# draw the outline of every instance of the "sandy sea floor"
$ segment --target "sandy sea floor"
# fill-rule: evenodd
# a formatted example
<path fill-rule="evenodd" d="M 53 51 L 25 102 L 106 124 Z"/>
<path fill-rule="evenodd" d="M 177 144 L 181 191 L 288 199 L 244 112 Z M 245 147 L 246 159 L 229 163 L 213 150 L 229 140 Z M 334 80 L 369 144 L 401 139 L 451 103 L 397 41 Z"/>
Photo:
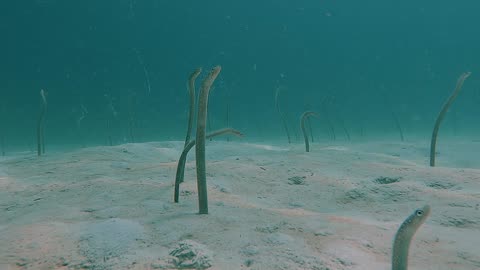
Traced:
<path fill-rule="evenodd" d="M 429 142 L 313 143 L 310 153 L 305 153 L 303 144 L 258 144 L 238 141 L 215 141 L 207 143 L 207 172 L 210 214 L 198 215 L 194 153 L 190 152 L 179 204 L 173 203 L 173 187 L 176 165 L 183 142 L 128 144 L 111 147 L 95 147 L 63 153 L 50 153 L 40 158 L 30 153 L 0 158 L 0 269 L 300 269 L 320 269 L 390 270 L 392 240 L 398 227 L 415 209 L 428 203 L 432 208 L 431 215 L 415 236 L 410 249 L 410 269 L 448 269 L 467 270 L 480 269 L 480 142 L 439 141 L 437 167 L 428 167 Z"/>

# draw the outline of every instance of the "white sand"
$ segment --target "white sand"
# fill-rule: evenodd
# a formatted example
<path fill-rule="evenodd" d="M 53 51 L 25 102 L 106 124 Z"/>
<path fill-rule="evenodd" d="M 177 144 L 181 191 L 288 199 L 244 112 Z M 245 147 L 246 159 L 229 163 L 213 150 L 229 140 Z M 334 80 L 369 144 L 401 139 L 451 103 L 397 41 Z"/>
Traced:
<path fill-rule="evenodd" d="M 194 150 L 190 154 L 179 204 L 173 204 L 173 181 L 177 162 L 183 142 L 150 143 L 90 148 L 68 153 L 52 153 L 40 158 L 30 154 L 4 158 L 0 163 L 0 269 L 172 269 L 202 265 L 211 269 L 390 269 L 392 239 L 400 223 L 418 207 L 428 204 L 432 207 L 431 215 L 415 236 L 410 251 L 410 269 L 480 269 L 480 143 L 439 142 L 438 168 L 428 168 L 428 143 L 392 143 L 312 144 L 310 153 L 305 153 L 302 145 L 266 145 L 250 143 L 213 141 L 207 144 L 207 167 L 210 215 L 198 215 L 194 155 Z M 380 177 L 398 178 L 399 182 L 383 183 L 374 180 Z"/>

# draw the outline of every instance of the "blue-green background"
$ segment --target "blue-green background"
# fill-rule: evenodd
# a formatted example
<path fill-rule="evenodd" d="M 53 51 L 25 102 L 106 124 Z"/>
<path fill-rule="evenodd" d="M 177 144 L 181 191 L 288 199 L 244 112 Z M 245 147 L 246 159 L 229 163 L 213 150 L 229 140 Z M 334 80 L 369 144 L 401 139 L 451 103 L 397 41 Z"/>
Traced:
<path fill-rule="evenodd" d="M 275 90 L 280 89 L 280 100 L 294 138 L 298 137 L 298 120 L 304 109 L 319 111 L 319 118 L 311 121 L 316 140 L 330 141 L 321 103 L 324 97 L 335 97 L 326 107 L 337 131 L 337 142 L 345 141 L 341 123 L 349 130 L 352 140 L 385 139 L 400 140 L 392 116 L 392 111 L 399 117 L 407 139 L 428 139 L 436 116 L 442 104 L 452 91 L 459 75 L 467 70 L 472 72 L 442 127 L 441 136 L 463 136 L 474 138 L 479 136 L 480 92 L 480 2 L 473 0 L 447 1 L 443 0 L 407 1 L 373 0 L 368 1 L 260 0 L 177 0 L 23 0 L 19 1 L 2 1 L 0 6 L 0 131 L 8 148 L 33 149 L 35 144 L 35 129 L 40 107 L 40 88 L 47 91 L 48 107 L 46 127 L 47 147 L 64 146 L 105 145 L 110 133 L 115 143 L 128 142 L 129 110 L 135 113 L 135 141 L 170 140 L 184 140 L 188 100 L 185 85 L 189 73 L 201 66 L 206 71 L 219 63 L 223 68 L 211 94 L 209 112 L 212 129 L 226 126 L 226 108 L 230 107 L 230 124 L 245 133 L 249 139 L 286 141 L 282 126 L 274 105 Z M 148 72 L 151 88 L 148 93 L 142 62 Z M 78 125 L 82 104 L 89 112 Z M 112 116 L 109 98 L 118 115 Z"/>

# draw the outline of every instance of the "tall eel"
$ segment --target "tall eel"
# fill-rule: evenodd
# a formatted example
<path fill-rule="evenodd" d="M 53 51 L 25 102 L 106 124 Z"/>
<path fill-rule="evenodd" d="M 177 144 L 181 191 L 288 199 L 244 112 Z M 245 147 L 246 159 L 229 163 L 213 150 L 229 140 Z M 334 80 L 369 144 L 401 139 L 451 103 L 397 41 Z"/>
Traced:
<path fill-rule="evenodd" d="M 392 270 L 408 270 L 408 256 L 410 244 L 412 239 L 414 235 L 418 229 L 425 221 L 428 217 L 431 210 L 430 206 L 426 205 L 421 208 L 414 211 L 401 225 L 396 233 L 393 245 L 392 258 Z"/>
<path fill-rule="evenodd" d="M 307 111 L 303 113 L 301 117 L 301 127 L 303 134 L 305 142 L 306 152 L 309 152 L 309 142 L 308 137 L 305 126 L 305 121 L 308 117 L 312 116 L 316 116 L 316 113 L 312 111 Z"/>
<path fill-rule="evenodd" d="M 42 106 L 37 124 L 37 155 L 40 156 L 45 153 L 44 131 L 44 120 L 47 107 L 47 102 L 45 94 L 45 90 L 41 89 L 40 94 L 41 96 Z"/>
<path fill-rule="evenodd" d="M 199 210 L 199 214 L 208 214 L 208 198 L 207 193 L 206 172 L 205 149 L 207 114 L 208 98 L 211 87 L 221 70 L 221 66 L 215 66 L 210 72 L 204 80 L 201 87 L 199 96 L 197 120 L 196 139 L 196 145 L 195 149 L 196 157 L 197 186 L 198 190 Z"/>
<path fill-rule="evenodd" d="M 184 174 L 187 155 L 193 146 L 195 146 L 196 141 L 192 140 L 185 146 L 182 152 L 178 162 L 176 174 L 175 183 L 174 202 L 178 204 L 179 198 L 179 188 L 184 179 Z M 206 135 L 206 139 L 208 139 L 221 135 L 230 133 L 231 134 L 239 136 L 244 136 L 241 132 L 232 128 L 226 128 L 217 130 Z"/>
<path fill-rule="evenodd" d="M 187 87 L 189 94 L 189 117 L 187 131 L 184 147 L 188 146 L 187 145 L 190 141 L 191 134 L 193 126 L 193 122 L 195 113 L 195 82 L 197 77 L 198 77 L 202 70 L 202 68 L 198 68 L 193 72 L 192 72 L 187 83 Z"/>
<path fill-rule="evenodd" d="M 436 120 L 433 131 L 431 140 L 430 155 L 430 166 L 433 167 L 435 166 L 436 150 L 436 144 L 438 133 L 440 126 L 440 125 L 446 114 L 449 108 L 458 95 L 462 87 L 465 80 L 466 79 L 471 75 L 471 72 L 465 72 L 458 78 L 455 89 L 451 95 L 447 100 L 443 106 Z"/>

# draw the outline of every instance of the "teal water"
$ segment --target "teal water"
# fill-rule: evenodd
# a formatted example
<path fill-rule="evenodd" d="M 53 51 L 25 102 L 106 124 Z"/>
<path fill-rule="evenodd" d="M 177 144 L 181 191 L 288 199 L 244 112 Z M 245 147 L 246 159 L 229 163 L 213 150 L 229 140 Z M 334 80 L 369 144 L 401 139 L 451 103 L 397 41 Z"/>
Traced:
<path fill-rule="evenodd" d="M 185 84 L 189 74 L 197 67 L 205 68 L 196 85 L 215 64 L 223 67 L 210 98 L 209 123 L 212 130 L 229 125 L 243 131 L 250 140 L 286 140 L 281 121 L 275 108 L 274 95 L 280 89 L 279 98 L 294 140 L 300 142 L 299 117 L 306 109 L 317 111 L 320 118 L 311 120 L 313 134 L 317 140 L 332 140 L 332 123 L 338 141 L 347 141 L 344 129 L 348 130 L 351 140 L 400 139 L 392 113 L 398 118 L 407 140 L 429 138 L 435 117 L 444 101 L 452 91 L 459 74 L 468 71 L 472 73 L 442 126 L 440 136 L 456 136 L 474 139 L 479 137 L 478 118 L 480 111 L 480 37 L 478 33 L 478 1 L 468 0 L 459 2 L 445 1 L 290 1 L 284 0 L 206 1 L 127 0 L 83 1 L 32 0 L 28 1 L 5 1 L 0 4 L 0 132 L 6 152 L 36 148 L 35 132 L 40 106 L 40 89 L 46 89 L 48 102 L 45 132 L 47 147 L 78 147 L 108 144 L 109 135 L 114 144 L 130 142 L 129 127 L 133 118 L 134 141 L 184 140 L 188 100 Z"/>

